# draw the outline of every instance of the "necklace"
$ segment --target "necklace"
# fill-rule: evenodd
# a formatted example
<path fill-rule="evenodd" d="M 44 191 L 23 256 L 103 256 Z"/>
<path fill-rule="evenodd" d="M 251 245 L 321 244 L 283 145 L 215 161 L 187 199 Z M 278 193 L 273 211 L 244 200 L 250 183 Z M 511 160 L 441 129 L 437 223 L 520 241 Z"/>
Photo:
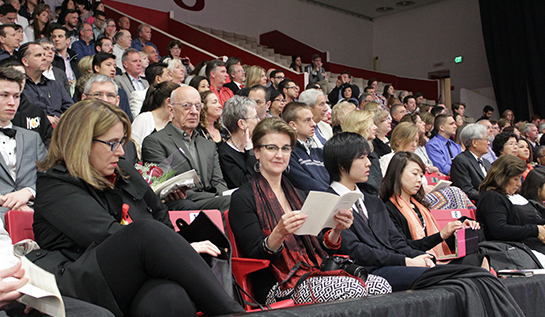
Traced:
<path fill-rule="evenodd" d="M 239 152 L 243 153 L 245 152 L 238 147 L 240 146 L 237 146 L 234 142 L 232 138 L 228 140 L 229 143 L 239 151 Z"/>

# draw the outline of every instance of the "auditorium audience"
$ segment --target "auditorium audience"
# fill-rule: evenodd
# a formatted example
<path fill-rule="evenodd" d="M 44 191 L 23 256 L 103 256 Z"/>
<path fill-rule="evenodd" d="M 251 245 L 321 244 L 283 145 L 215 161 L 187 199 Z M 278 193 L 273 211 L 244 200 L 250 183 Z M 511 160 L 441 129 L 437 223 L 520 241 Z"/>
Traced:
<path fill-rule="evenodd" d="M 544 205 L 545 197 L 545 169 L 538 168 L 529 172 L 520 189 L 520 194 L 529 201 L 529 202 L 535 210 L 530 210 L 534 212 L 520 213 L 522 224 L 532 223 L 535 224 L 545 224 L 545 203 Z"/>
<path fill-rule="evenodd" d="M 267 113 L 271 116 L 279 117 L 280 119 L 283 110 L 286 104 L 286 102 L 285 97 L 283 93 L 275 89 L 270 91 L 270 100 L 271 104 Z"/>
<path fill-rule="evenodd" d="M 279 88 L 279 83 L 285 79 L 285 75 L 283 71 L 281 70 L 275 70 L 270 73 L 269 78 L 271 84 L 269 87 L 270 90 L 278 90 Z"/>
<path fill-rule="evenodd" d="M 0 220 L 4 219 L 5 213 L 9 210 L 33 210 L 27 205 L 36 195 L 36 185 L 37 171 L 35 162 L 44 158 L 47 151 L 40 137 L 37 133 L 15 126 L 11 122 L 19 106 L 19 98 L 24 80 L 24 74 L 12 67 L 1 67 L 0 72 L 0 89 L 5 96 L 0 100 L 0 142 L 2 142 L 1 159 L 2 165 L 0 181 Z"/>
<path fill-rule="evenodd" d="M 425 166 L 422 161 L 416 154 L 409 152 L 398 152 L 392 159 L 380 188 L 380 197 L 385 203 L 391 218 L 398 231 L 406 238 L 409 245 L 415 249 L 428 252 L 436 257 L 452 254 L 453 252 L 448 246 L 445 240 L 453 235 L 455 231 L 466 225 L 474 230 L 481 228 L 479 224 L 473 220 L 467 219 L 462 219 L 451 222 L 441 229 L 429 210 L 429 203 L 424 200 L 425 193 L 422 184 L 422 177 L 425 171 Z"/>
<path fill-rule="evenodd" d="M 95 41 L 98 40 L 99 36 L 103 36 L 102 29 L 103 29 L 103 25 L 106 19 L 105 13 L 101 10 L 97 9 L 93 10 L 93 15 L 92 22 L 88 21 L 86 22 L 91 23 L 93 30 L 93 34 Z M 95 2 L 94 6 L 97 3 L 101 5 L 104 6 L 101 2 Z"/>
<path fill-rule="evenodd" d="M 238 64 L 234 64 L 229 67 L 228 71 L 230 80 L 230 82 L 224 84 L 223 86 L 228 88 L 234 93 L 232 94 L 236 94 L 238 90 L 244 87 L 244 83 L 246 79 L 246 74 L 243 67 Z"/>
<path fill-rule="evenodd" d="M 70 85 L 73 85 L 80 76 L 82 75 L 78 68 L 78 64 L 79 60 L 75 52 L 69 48 L 71 42 L 70 41 L 69 32 L 64 26 L 56 25 L 52 27 L 50 38 L 55 44 L 56 53 L 52 62 L 53 66 L 63 70 L 65 73 Z"/>
<path fill-rule="evenodd" d="M 128 17 L 124 16 L 121 16 L 118 21 L 118 25 L 120 30 L 129 30 L 130 28 L 130 20 Z"/>
<path fill-rule="evenodd" d="M 360 95 L 360 91 L 357 85 L 352 85 L 351 83 L 352 79 L 351 74 L 347 71 L 343 71 L 340 75 L 336 82 L 336 86 L 328 95 L 328 99 L 331 105 L 336 105 L 341 99 L 346 98 L 344 95 L 343 88 L 350 87 L 352 95 L 348 98 L 353 98 L 357 99 Z"/>
<path fill-rule="evenodd" d="M 495 137 L 492 143 L 492 148 L 494 152 L 498 158 L 502 155 L 506 154 L 516 156 L 518 155 L 518 139 L 516 135 L 512 132 L 502 132 Z"/>
<path fill-rule="evenodd" d="M 121 72 L 126 72 L 123 65 L 123 61 L 122 57 L 124 56 L 124 52 L 131 47 L 131 43 L 132 37 L 130 32 L 126 29 L 121 29 L 114 35 L 114 40 L 115 44 L 113 48 L 113 53 L 116 57 L 116 64 L 118 68 L 120 68 Z"/>
<path fill-rule="evenodd" d="M 299 96 L 299 87 L 296 82 L 288 78 L 284 80 L 279 84 L 279 91 L 283 92 L 284 95 L 287 103 L 294 101 L 296 101 Z"/>
<path fill-rule="evenodd" d="M 519 138 L 517 144 L 518 145 L 517 150 L 517 156 L 523 160 L 526 163 L 527 167 L 526 171 L 523 174 L 522 179 L 524 182 L 524 180 L 528 174 L 533 168 L 532 164 L 533 160 L 533 152 L 532 147 L 529 140 L 524 138 Z"/>
<path fill-rule="evenodd" d="M 353 103 L 347 102 L 340 102 L 332 109 L 331 114 L 332 126 L 332 130 L 334 134 L 342 132 L 342 123 L 347 114 L 352 111 L 356 109 L 356 107 Z"/>
<path fill-rule="evenodd" d="M 27 78 L 23 91 L 26 99 L 30 102 L 39 105 L 47 114 L 51 124 L 55 125 L 58 121 L 62 113 L 68 109 L 73 103 L 69 94 L 59 82 L 47 79 L 43 74 L 47 66 L 46 62 L 45 51 L 41 45 L 34 43 L 24 43 L 18 51 L 18 57 L 25 67 Z M 41 96 L 47 96 L 50 98 L 44 98 Z"/>
<path fill-rule="evenodd" d="M 299 55 L 292 55 L 292 61 L 289 67 L 290 68 L 299 73 L 302 73 L 303 71 L 302 63 L 301 58 Z"/>
<path fill-rule="evenodd" d="M 172 81 L 172 75 L 171 71 L 167 67 L 169 65 L 162 63 L 155 63 L 150 65 L 145 69 L 146 79 L 151 86 L 160 83 L 164 81 Z M 146 97 L 149 87 L 143 90 L 133 91 L 130 95 L 130 107 L 133 118 L 136 118 L 140 112 L 144 101 Z M 115 59 L 113 62 L 115 63 Z"/>
<path fill-rule="evenodd" d="M 82 23 L 78 29 L 79 39 L 71 45 L 71 49 L 75 51 L 79 59 L 81 59 L 86 56 L 95 55 L 95 44 L 94 39 L 93 30 L 91 25 L 87 23 Z"/>
<path fill-rule="evenodd" d="M 102 33 L 103 33 L 104 37 L 110 39 L 113 44 L 115 42 L 114 37 L 117 32 L 117 28 L 114 20 L 110 18 L 109 18 L 105 20 L 103 26 L 104 29 Z"/>
<path fill-rule="evenodd" d="M 545 167 L 545 146 L 542 146 L 542 145 L 537 148 L 535 154 L 534 152 L 534 156 L 535 158 L 537 163 L 536 167 Z"/>
<path fill-rule="evenodd" d="M 374 101 L 379 104 L 384 108 L 388 107 L 387 106 L 387 101 L 385 97 L 381 95 L 378 91 L 378 80 L 375 78 L 370 78 L 367 83 L 367 87 L 372 87 L 374 96 Z M 407 111 L 411 112 L 408 107 Z"/>
<path fill-rule="evenodd" d="M 137 29 L 137 37 L 131 41 L 131 47 L 137 50 L 137 51 L 141 51 L 143 47 L 147 46 L 151 46 L 155 48 L 155 49 L 159 54 L 159 51 L 155 45 L 151 41 L 152 36 L 151 27 L 148 25 L 144 24 L 140 24 Z"/>
<path fill-rule="evenodd" d="M 497 157 L 494 152 L 492 148 L 492 144 L 496 134 L 495 133 L 494 127 L 492 123 L 487 119 L 482 119 L 477 122 L 477 123 L 483 125 L 487 128 L 487 138 L 489 142 L 489 148 L 488 153 L 487 153 L 483 155 L 483 159 L 485 159 L 492 163 L 497 159 Z"/>
<path fill-rule="evenodd" d="M 17 0 L 5 0 L 4 3 L 13 6 L 17 12 L 16 17 L 13 23 L 21 26 L 24 31 L 29 24 L 29 20 L 25 17 L 24 17 L 20 14 L 18 12 L 21 8 L 21 3 Z M 24 43 L 28 42 L 28 37 L 27 39 L 26 34 L 24 34 L 24 37 L 22 43 Z"/>
<path fill-rule="evenodd" d="M 394 86 L 388 84 L 384 86 L 383 94 L 382 94 L 386 99 L 387 100 L 392 97 L 396 97 L 394 95 L 395 91 Z"/>
<path fill-rule="evenodd" d="M 323 164 L 323 149 L 317 146 L 313 138 L 316 124 L 313 120 L 313 114 L 308 105 L 300 102 L 292 102 L 287 104 L 281 116 L 295 132 L 297 140 L 296 144 L 292 150 L 288 169 L 283 175 L 293 184 L 295 188 L 306 191 L 314 190 L 319 191 L 325 191 L 329 186 L 329 175 Z"/>
<path fill-rule="evenodd" d="M 270 116 L 268 113 L 271 104 L 270 99 L 271 91 L 264 86 L 260 85 L 255 85 L 248 89 L 248 97 L 255 101 L 257 105 L 257 115 L 260 120 Z"/>
<path fill-rule="evenodd" d="M 162 130 L 172 119 L 170 100 L 171 93 L 180 86 L 168 81 L 163 81 L 163 82 L 152 85 L 148 91 L 139 114 L 134 120 L 132 124 L 132 132 L 131 136 L 136 146 L 138 157 L 141 158 L 142 144 L 144 139 L 153 132 Z"/>
<path fill-rule="evenodd" d="M 58 82 L 64 87 L 66 91 L 70 94 L 70 85 L 64 71 L 63 70 L 53 66 L 52 64 L 54 57 L 55 51 L 55 47 L 53 42 L 48 38 L 41 38 L 34 42 L 41 45 L 45 52 L 46 62 L 46 70 L 42 73 L 45 77 L 51 80 L 54 80 Z"/>
<path fill-rule="evenodd" d="M 436 173 L 441 176 L 443 175 L 436 166 L 434 166 L 427 153 L 425 146 L 428 140 L 426 136 L 426 126 L 419 113 L 415 112 L 414 113 L 405 115 L 401 121 L 404 122 L 411 122 L 418 127 L 418 146 L 414 152 L 420 157 L 426 166 L 426 173 Z"/>
<path fill-rule="evenodd" d="M 142 49 L 141 53 L 143 53 L 147 55 L 148 57 L 149 63 L 156 63 L 160 61 L 159 56 L 157 50 L 152 46 L 144 46 Z"/>
<path fill-rule="evenodd" d="M 523 242 L 532 249 L 544 253 L 545 251 L 545 226 L 541 225 L 539 220 L 534 223 L 523 223 L 521 215 L 516 206 L 510 199 L 511 196 L 515 195 L 521 184 L 522 175 L 527 169 L 526 163 L 521 159 L 513 155 L 501 155 L 492 165 L 490 170 L 479 188 L 480 197 L 477 207 L 477 221 L 483 224 L 485 239 L 492 241 L 512 241 Z"/>
<path fill-rule="evenodd" d="M 404 105 L 399 103 L 400 104 L 395 104 L 391 106 L 390 111 L 390 115 L 392 119 L 391 126 L 391 130 L 389 134 L 388 134 L 390 137 L 392 132 L 399 123 L 403 117 L 407 114 L 407 110 L 405 106 Z"/>
<path fill-rule="evenodd" d="M 316 122 L 314 139 L 319 147 L 323 147 L 326 142 L 333 134 L 331 126 L 322 120 L 327 113 L 328 109 L 326 102 L 326 96 L 322 91 L 314 89 L 310 89 L 303 92 L 300 94 L 298 102 L 299 101 L 306 104 L 310 107 L 313 114 L 313 121 Z M 294 83 L 290 83 L 291 86 Z"/>
<path fill-rule="evenodd" d="M 411 114 L 411 113 L 415 112 L 417 108 L 416 99 L 414 96 L 410 95 L 408 95 L 403 99 L 403 103 L 407 111 L 407 113 Z"/>
<path fill-rule="evenodd" d="M 500 128 L 500 132 L 503 132 L 505 128 L 511 126 L 510 121 L 505 118 L 500 118 L 498 121 L 498 127 Z"/>
<path fill-rule="evenodd" d="M 183 46 L 182 42 L 178 40 L 173 40 L 167 45 L 167 50 L 169 53 L 168 57 L 175 59 L 178 59 L 182 61 L 182 63 L 186 69 L 186 73 L 188 74 L 192 72 L 195 68 L 196 67 L 191 64 L 189 57 L 185 56 L 181 56 L 181 53 Z"/>
<path fill-rule="evenodd" d="M 434 166 L 438 167 L 439 171 L 447 176 L 450 172 L 452 161 L 461 151 L 460 145 L 456 144 L 451 138 L 456 132 L 456 126 L 453 116 L 441 114 L 436 117 L 434 123 L 434 129 L 438 132 L 437 135 L 428 141 L 425 146 L 428 155 Z"/>
<path fill-rule="evenodd" d="M 200 122 L 197 131 L 205 138 L 215 143 L 217 148 L 218 148 L 230 138 L 230 134 L 228 130 L 221 125 L 220 120 L 223 110 L 216 95 L 209 90 L 200 93 L 202 106 L 200 113 Z"/>
<path fill-rule="evenodd" d="M 203 137 L 195 131 L 200 121 L 200 111 L 202 104 L 200 95 L 194 87 L 186 86 L 177 89 L 172 92 L 170 100 L 173 116 L 172 121 L 166 125 L 164 129 L 153 133 L 144 139 L 142 147 L 142 159 L 144 163 L 152 163 L 159 164 L 171 156 L 174 162 L 180 162 L 180 166 L 176 169 L 176 173 L 184 173 L 194 168 L 201 181 L 195 187 L 187 191 L 187 199 L 183 199 L 185 195 L 178 196 L 176 200 L 167 201 L 167 205 L 173 210 L 218 209 L 224 212 L 229 206 L 230 196 L 223 196 L 223 192 L 228 189 L 223 177 L 215 144 Z"/>
<path fill-rule="evenodd" d="M 142 51 L 138 51 L 139 57 L 140 55 L 141 65 L 141 71 L 139 75 L 139 77 L 145 78 L 145 69 L 149 66 L 150 62 L 148 55 L 148 54 Z"/>
<path fill-rule="evenodd" d="M 476 121 L 478 122 L 483 119 L 490 120 L 494 111 L 494 108 L 489 105 L 486 105 L 483 109 L 482 113 L 484 114 Z"/>
<path fill-rule="evenodd" d="M 252 87 L 256 85 L 266 86 L 267 82 L 267 78 L 266 74 L 265 69 L 259 66 L 255 65 L 254 66 L 250 66 L 248 70 L 246 72 L 246 81 L 244 82 L 244 86 L 247 87 Z"/>
<path fill-rule="evenodd" d="M 105 53 L 99 53 L 93 56 L 92 63 L 93 73 L 97 74 L 101 74 L 109 77 L 114 80 L 116 71 L 115 68 L 115 57 L 113 54 Z M 121 87 L 117 87 L 117 94 L 119 98 L 119 107 L 128 115 L 130 120 L 133 120 L 134 116 L 132 114 L 127 93 Z"/>
<path fill-rule="evenodd" d="M 21 42 L 18 36 L 14 25 L 10 24 L 4 24 L 0 26 L 0 60 L 2 60 L 11 57 L 9 56 L 14 56 L 17 52 L 17 50 L 21 44 Z"/>
<path fill-rule="evenodd" d="M 50 6 L 45 4 L 41 3 L 36 6 L 34 13 L 35 15 L 33 22 L 24 29 L 25 34 L 29 42 L 31 42 L 41 38 L 45 36 L 45 32 L 48 32 L 48 28 L 50 23 Z"/>
<path fill-rule="evenodd" d="M 138 51 L 129 47 L 123 54 L 122 60 L 125 71 L 122 75 L 115 76 L 115 80 L 117 85 L 121 88 L 129 95 L 134 91 L 144 90 L 150 86 L 147 80 L 140 77 L 142 70 L 142 63 L 141 58 Z"/>
<path fill-rule="evenodd" d="M 461 131 L 460 138 L 462 143 L 465 147 L 465 151 L 456 156 L 452 162 L 451 171 L 451 177 L 452 185 L 458 187 L 463 190 L 471 201 L 479 202 L 479 187 L 490 169 L 491 163 L 482 157 L 489 151 L 489 141 L 486 127 L 480 124 L 469 124 Z"/>
<path fill-rule="evenodd" d="M 390 146 L 393 152 L 383 155 L 380 159 L 380 166 L 383 177 L 385 175 L 391 160 L 395 154 L 395 153 L 399 152 L 406 151 L 414 153 L 418 147 L 419 137 L 419 129 L 416 125 L 411 122 L 402 122 L 396 126 L 392 133 L 390 141 Z"/>
<path fill-rule="evenodd" d="M 254 166 L 257 162 L 253 153 L 251 137 L 255 127 L 260 120 L 256 110 L 257 104 L 251 98 L 239 96 L 234 96 L 227 101 L 223 108 L 222 123 L 229 132 L 231 137 L 219 147 L 218 152 L 224 179 L 229 189 L 237 188 L 249 181 L 254 173 Z"/>
<path fill-rule="evenodd" d="M 111 53 L 112 55 L 113 51 L 113 42 L 108 38 L 101 36 L 95 43 L 95 52 L 98 53 L 100 52 Z"/>
<path fill-rule="evenodd" d="M 194 314 L 199 310 L 208 315 L 216 315 L 243 312 L 242 308 L 229 297 L 205 262 L 195 251 L 203 251 L 199 245 L 191 245 L 173 230 L 165 207 L 136 170 L 119 157 L 123 155 L 122 145 L 130 136 L 130 123 L 125 113 L 109 103 L 93 99 L 80 102 L 64 115 L 55 130 L 48 156 L 38 166 L 44 171 L 36 185 L 41 194 L 36 201 L 34 218 L 35 238 L 42 249 L 29 253 L 27 257 L 45 269 L 56 273 L 61 293 L 105 307 L 117 316 L 139 314 L 181 315 Z M 215 256 L 219 250 L 212 248 L 208 253 Z"/>
<path fill-rule="evenodd" d="M 536 147 L 539 145 L 538 140 L 539 131 L 536 125 L 532 123 L 527 123 L 520 127 L 520 131 L 523 138 L 528 141 L 532 151 L 535 151 Z"/>
<path fill-rule="evenodd" d="M 323 92 L 327 95 L 329 92 L 329 83 L 327 80 L 327 74 L 323 66 L 322 57 L 318 54 L 314 54 L 312 57 L 312 63 L 308 65 L 304 68 L 304 72 L 309 73 L 309 82 L 314 82 L 318 83 L 321 87 Z"/>
<path fill-rule="evenodd" d="M 212 60 L 207 64 L 205 73 L 210 83 L 210 90 L 216 94 L 218 98 L 221 105 L 223 106 L 225 102 L 234 95 L 232 91 L 228 88 L 222 86 L 227 82 L 228 78 L 227 69 L 226 71 L 225 63 L 219 60 Z M 252 87 L 247 85 L 246 85 L 248 87 Z"/>
<path fill-rule="evenodd" d="M 370 273 L 386 278 L 394 291 L 398 291 L 408 289 L 410 284 L 429 267 L 435 266 L 431 255 L 409 247 L 392 222 L 383 203 L 377 196 L 363 193 L 363 199 L 359 199 L 352 208 L 354 217 L 353 225 L 347 230 L 341 232 L 342 240 L 339 250 L 341 254 L 348 254 L 359 265 L 365 266 Z M 358 191 L 357 183 L 365 183 L 369 176 L 364 172 L 369 170 L 371 163 L 367 158 L 371 150 L 365 139 L 357 133 L 344 133 L 334 135 L 324 148 L 324 163 L 331 176 L 332 183 L 328 191 L 339 195 L 349 191 Z"/>
<path fill-rule="evenodd" d="M 373 151 L 380 157 L 387 154 L 392 152 L 390 145 L 390 141 L 387 136 L 391 129 L 391 120 L 388 111 L 383 109 L 378 109 L 373 112 L 373 119 L 376 126 L 377 126 L 376 137 L 372 142 L 373 147 Z"/>
<path fill-rule="evenodd" d="M 373 102 L 373 98 L 371 94 L 365 92 L 363 93 L 362 93 L 358 99 L 359 100 L 359 104 L 358 108 L 361 110 L 363 110 L 368 103 Z"/>
<path fill-rule="evenodd" d="M 198 90 L 200 94 L 201 93 L 205 91 L 209 91 L 210 89 L 210 84 L 209 79 L 203 76 L 196 76 L 192 78 L 189 84 L 189 86 L 191 86 Z"/>
<path fill-rule="evenodd" d="M 337 225 L 325 233 L 321 239 L 308 235 L 294 235 L 295 231 L 301 227 L 307 217 L 294 211 L 301 209 L 304 198 L 282 175 L 289 163 L 290 154 L 297 141 L 295 134 L 288 124 L 277 118 L 267 118 L 256 126 L 252 138 L 256 158 L 259 162 L 259 167 L 250 182 L 246 183 L 234 192 L 229 214 L 229 220 L 238 245 L 244 255 L 253 258 L 267 259 L 271 261 L 270 268 L 254 273 L 254 292 L 259 302 L 273 303 L 282 296 L 289 296 L 297 303 L 317 303 L 391 292 L 389 284 L 383 279 L 370 274 L 365 284 L 343 271 L 322 272 L 318 268 L 327 253 L 332 254 L 338 250 L 341 244 L 340 233 L 351 226 L 353 219 L 352 211 L 342 209 L 334 217 Z M 298 285 L 298 280 L 307 273 L 313 274 Z M 329 291 L 330 287 L 344 290 L 334 294 Z M 298 262 L 305 263 L 292 272 L 290 271 Z"/>
<path fill-rule="evenodd" d="M 507 120 L 510 124 L 510 125 L 514 125 L 515 119 L 513 111 L 509 109 L 506 109 L 502 114 L 501 118 L 503 118 Z"/>
<path fill-rule="evenodd" d="M 167 58 L 162 61 L 168 65 L 168 70 L 170 71 L 171 75 L 171 81 L 179 85 L 185 85 L 184 82 L 186 75 L 186 70 L 184 66 L 182 64 L 180 60 L 176 59 L 173 59 Z"/>

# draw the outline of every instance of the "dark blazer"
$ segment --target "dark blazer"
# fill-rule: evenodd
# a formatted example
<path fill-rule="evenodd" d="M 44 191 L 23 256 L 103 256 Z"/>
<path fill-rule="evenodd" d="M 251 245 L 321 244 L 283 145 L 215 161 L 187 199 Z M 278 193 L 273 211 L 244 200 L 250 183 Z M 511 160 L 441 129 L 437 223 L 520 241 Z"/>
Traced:
<path fill-rule="evenodd" d="M 53 71 L 55 78 L 55 80 L 59 82 L 65 88 L 68 93 L 70 93 L 70 85 L 65 73 L 63 70 L 54 66 L 53 67 Z"/>
<path fill-rule="evenodd" d="M 27 257 L 38 265 L 55 275 L 60 290 L 63 295 L 85 299 L 95 299 L 97 304 L 106 308 L 118 316 L 122 315 L 99 268 L 96 258 L 96 247 L 113 234 L 124 227 L 120 222 L 122 214 L 122 204 L 129 205 L 129 214 L 133 221 L 148 219 L 163 222 L 167 228 L 172 228 L 167 209 L 138 172 L 123 159 L 119 159 L 119 167 L 127 178 L 118 175 L 114 189 L 98 191 L 82 180 L 71 176 L 64 165 L 57 165 L 50 170 L 39 175 L 37 183 L 37 196 L 35 202 L 34 225 L 35 239 L 42 249 L 31 252 Z M 90 281 L 82 285 L 76 283 L 83 280 Z"/>
<path fill-rule="evenodd" d="M 398 231 L 402 234 L 404 238 L 411 247 L 418 250 L 426 251 L 431 249 L 443 241 L 441 237 L 439 232 L 430 236 L 428 236 L 418 240 L 413 240 L 410 231 L 407 221 L 405 217 L 397 208 L 392 202 L 388 200 L 385 204 L 391 219 Z"/>
<path fill-rule="evenodd" d="M 168 123 L 163 130 L 153 133 L 144 139 L 142 146 L 142 159 L 144 163 L 149 162 L 159 164 L 173 154 L 173 162 L 179 163 L 177 170 L 179 174 L 195 168 L 200 178 L 201 182 L 194 189 L 187 191 L 187 198 L 193 201 L 203 199 L 214 197 L 216 194 L 220 195 L 227 190 L 227 186 L 224 180 L 220 165 L 217 151 L 214 143 L 204 138 L 194 131 L 194 138 L 199 159 L 193 158 L 188 154 L 190 152 L 183 140 L 185 132 L 172 124 Z"/>
<path fill-rule="evenodd" d="M 368 224 L 358 212 L 354 212 L 354 221 L 352 226 L 347 230 L 343 230 L 341 233 L 342 240 L 339 252 L 343 254 L 347 254 L 354 259 L 357 264 L 367 267 L 371 271 L 378 268 L 386 266 L 405 266 L 405 258 L 408 257 L 412 258 L 425 253 L 412 248 L 406 243 L 405 239 L 398 231 L 391 220 L 384 204 L 377 196 L 371 195 L 364 193 L 364 203 L 368 213 Z M 336 193 L 331 187 L 327 192 Z"/>
<path fill-rule="evenodd" d="M 460 188 L 467 194 L 470 200 L 477 202 L 479 199 L 479 194 L 478 189 L 485 177 L 477 161 L 471 152 L 466 149 L 465 151 L 455 157 L 452 163 L 450 175 L 451 177 L 452 185 Z M 491 165 L 489 161 L 485 159 L 482 159 L 486 170 L 489 171 Z"/>
<path fill-rule="evenodd" d="M 382 173 L 379 158 L 376 152 L 372 152 L 368 155 L 369 161 L 370 159 L 371 164 L 368 181 L 364 183 L 358 183 L 357 185 L 362 192 L 368 194 L 373 195 L 379 197 L 379 190 L 380 184 L 382 180 Z"/>
<path fill-rule="evenodd" d="M 79 72 L 78 65 L 79 60 L 75 51 L 68 49 L 67 51 L 70 58 L 70 65 L 73 72 L 76 77 L 76 79 L 80 79 L 78 78 L 81 77 L 81 73 Z M 60 55 L 56 54 L 55 55 L 52 64 L 55 67 L 57 67 L 66 72 L 65 64 L 63 59 Z"/>
<path fill-rule="evenodd" d="M 239 89 L 240 91 L 240 89 L 237 84 L 232 81 L 230 82 L 225 84 L 222 86 L 228 88 L 234 93 L 232 94 L 236 94 Z"/>

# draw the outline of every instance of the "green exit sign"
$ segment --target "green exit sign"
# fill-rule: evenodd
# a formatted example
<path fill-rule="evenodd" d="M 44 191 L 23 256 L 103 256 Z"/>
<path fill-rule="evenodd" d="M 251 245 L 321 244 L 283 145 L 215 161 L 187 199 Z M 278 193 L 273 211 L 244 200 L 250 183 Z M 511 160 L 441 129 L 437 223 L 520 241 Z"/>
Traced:
<path fill-rule="evenodd" d="M 462 61 L 462 56 L 458 56 L 454 58 L 454 62 L 457 63 L 461 63 Z"/>

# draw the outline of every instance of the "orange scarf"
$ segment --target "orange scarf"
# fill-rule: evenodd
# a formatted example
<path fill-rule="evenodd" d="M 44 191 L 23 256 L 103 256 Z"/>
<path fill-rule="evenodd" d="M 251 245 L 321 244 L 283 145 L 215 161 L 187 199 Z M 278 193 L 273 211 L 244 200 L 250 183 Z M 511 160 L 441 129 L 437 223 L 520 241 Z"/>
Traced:
<path fill-rule="evenodd" d="M 404 216 L 407 220 L 412 240 L 418 240 L 428 236 L 430 236 L 440 231 L 438 228 L 438 224 L 428 209 L 411 196 L 411 202 L 417 207 L 421 214 L 426 225 L 426 232 L 424 229 L 415 211 L 411 207 L 409 203 L 400 196 L 399 195 L 396 200 L 393 195 L 390 200 Z M 447 244 L 444 241 L 429 251 L 437 257 L 452 254 Z"/>

